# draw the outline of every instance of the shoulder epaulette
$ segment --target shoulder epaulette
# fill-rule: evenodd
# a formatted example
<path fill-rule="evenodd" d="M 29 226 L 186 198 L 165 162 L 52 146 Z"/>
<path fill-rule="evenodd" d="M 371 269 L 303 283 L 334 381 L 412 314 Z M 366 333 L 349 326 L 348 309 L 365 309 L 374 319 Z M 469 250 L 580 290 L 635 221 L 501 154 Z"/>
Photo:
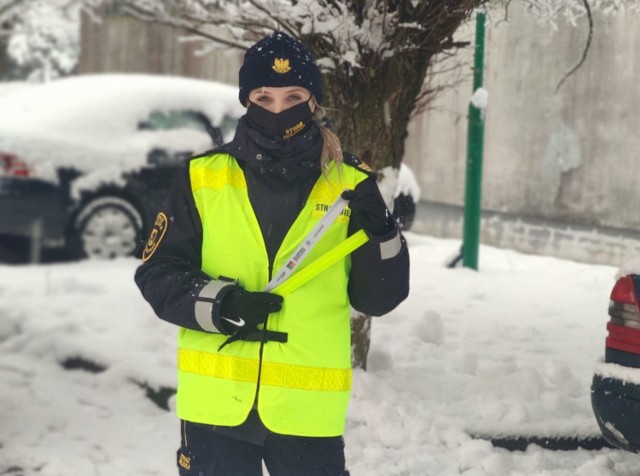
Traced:
<path fill-rule="evenodd" d="M 343 162 L 346 164 L 356 168 L 369 175 L 374 178 L 377 178 L 377 173 L 370 168 L 367 164 L 354 155 L 348 152 L 343 152 Z"/>

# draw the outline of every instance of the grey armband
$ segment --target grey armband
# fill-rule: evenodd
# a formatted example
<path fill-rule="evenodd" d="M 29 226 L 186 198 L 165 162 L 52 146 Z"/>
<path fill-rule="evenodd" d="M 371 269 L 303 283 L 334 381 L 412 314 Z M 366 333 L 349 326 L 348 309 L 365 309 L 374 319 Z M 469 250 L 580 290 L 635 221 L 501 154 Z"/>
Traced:
<path fill-rule="evenodd" d="M 394 237 L 386 241 L 379 243 L 381 259 L 384 260 L 392 258 L 398 255 L 402 248 L 402 243 L 400 233 L 396 231 L 396 233 Z"/>
<path fill-rule="evenodd" d="M 194 309 L 196 322 L 204 331 L 214 333 L 224 333 L 214 323 L 214 316 L 219 314 L 219 307 L 221 299 L 229 288 L 234 285 L 232 282 L 219 280 L 211 280 L 203 287 L 197 296 Z"/>

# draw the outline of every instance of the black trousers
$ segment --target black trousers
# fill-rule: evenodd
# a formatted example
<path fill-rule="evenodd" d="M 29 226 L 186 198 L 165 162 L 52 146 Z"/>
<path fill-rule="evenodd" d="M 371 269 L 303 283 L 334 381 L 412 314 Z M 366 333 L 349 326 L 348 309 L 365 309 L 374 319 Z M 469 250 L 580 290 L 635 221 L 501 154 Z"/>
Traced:
<path fill-rule="evenodd" d="M 344 443 L 342 437 L 299 437 L 269 433 L 262 445 L 214 432 L 203 426 L 183 421 L 181 427 L 182 440 L 180 449 L 177 454 L 177 460 L 180 476 L 262 476 L 262 460 L 271 476 L 350 476 L 345 468 Z"/>

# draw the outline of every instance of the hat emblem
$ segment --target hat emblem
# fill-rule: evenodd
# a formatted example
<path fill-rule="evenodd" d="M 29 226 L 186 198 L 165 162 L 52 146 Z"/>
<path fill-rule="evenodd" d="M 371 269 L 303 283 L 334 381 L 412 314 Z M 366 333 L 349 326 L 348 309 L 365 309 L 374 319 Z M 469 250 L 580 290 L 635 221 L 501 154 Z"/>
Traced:
<path fill-rule="evenodd" d="M 281 74 L 289 72 L 291 69 L 288 59 L 279 58 L 275 58 L 274 61 L 272 68 L 276 72 Z"/>

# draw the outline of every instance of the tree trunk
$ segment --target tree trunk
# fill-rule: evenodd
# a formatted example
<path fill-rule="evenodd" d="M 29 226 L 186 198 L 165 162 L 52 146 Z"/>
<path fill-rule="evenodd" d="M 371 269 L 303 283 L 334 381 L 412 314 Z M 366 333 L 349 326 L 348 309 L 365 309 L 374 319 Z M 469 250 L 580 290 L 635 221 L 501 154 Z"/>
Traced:
<path fill-rule="evenodd" d="M 386 60 L 377 66 L 350 72 L 347 67 L 340 71 L 335 71 L 326 75 L 327 100 L 327 109 L 342 143 L 343 149 L 353 153 L 376 170 L 389 165 L 398 168 L 401 164 L 408 124 L 423 83 L 430 57 L 424 53 L 403 54 Z"/>
<path fill-rule="evenodd" d="M 373 69 L 357 72 L 350 76 L 344 71 L 328 76 L 328 108 L 344 150 L 355 154 L 375 170 L 388 166 L 399 167 L 404 153 L 404 143 L 411 114 L 415 106 L 415 98 L 419 95 L 430 59 L 423 55 L 423 57 L 405 58 L 404 56 L 390 61 L 378 70 Z M 367 357 L 370 345 L 371 316 L 355 312 L 352 316 L 352 367 L 367 370 Z M 385 197 L 389 204 L 392 197 Z"/>
<path fill-rule="evenodd" d="M 367 357 L 370 345 L 371 317 L 367 315 L 354 310 L 351 311 L 351 326 L 352 342 L 351 346 L 352 352 L 352 368 L 358 368 L 367 369 Z"/>
<path fill-rule="evenodd" d="M 363 54 L 359 61 L 362 67 L 354 70 L 348 63 L 335 64 L 335 68 L 324 75 L 325 105 L 344 150 L 353 153 L 375 170 L 388 166 L 399 169 L 404 153 L 404 143 L 408 133 L 408 125 L 423 88 L 428 69 L 434 56 L 452 45 L 452 35 L 483 0 L 462 0 L 455 2 L 444 0 L 434 0 L 420 4 L 417 8 L 421 11 L 404 12 L 407 21 L 419 21 L 415 15 L 422 15 L 421 23 L 424 27 L 420 34 L 400 33 L 395 37 L 396 46 L 392 55 L 373 51 Z M 367 356 L 370 344 L 371 317 L 359 313 L 352 316 L 352 363 L 354 367 L 366 369 Z M 311 35 L 303 40 L 309 45 L 316 57 L 336 58 L 332 43 Z M 415 48 L 402 48 L 409 43 L 421 45 Z M 384 197 L 390 203 L 393 197 Z M 405 7 L 412 4 L 406 1 Z"/>

